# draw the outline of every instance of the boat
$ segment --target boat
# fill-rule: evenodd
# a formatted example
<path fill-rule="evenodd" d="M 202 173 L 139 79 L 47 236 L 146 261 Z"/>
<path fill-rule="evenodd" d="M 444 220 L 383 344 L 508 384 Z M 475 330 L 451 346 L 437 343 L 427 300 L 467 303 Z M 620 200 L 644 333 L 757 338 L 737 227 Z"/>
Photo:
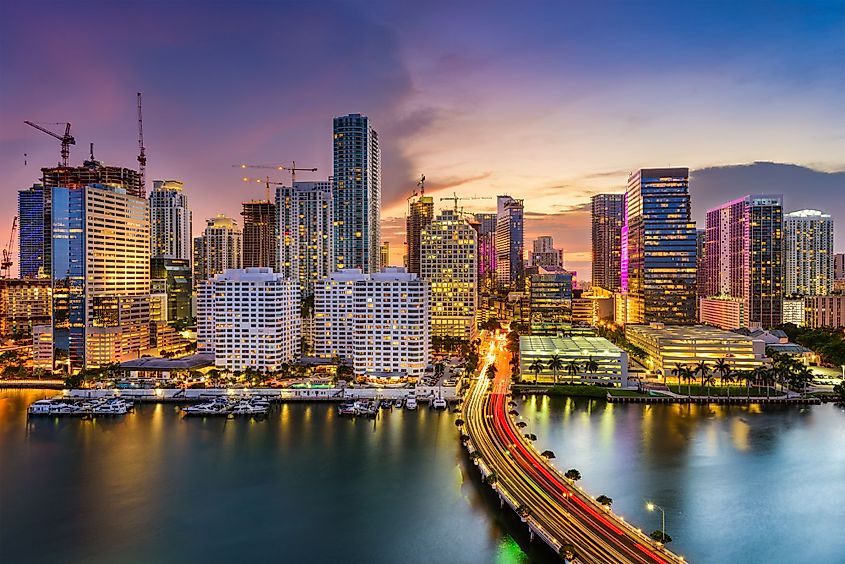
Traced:
<path fill-rule="evenodd" d="M 95 415 L 125 415 L 128 411 L 125 405 L 115 402 L 106 402 L 104 403 L 93 407 L 92 412 Z"/>
<path fill-rule="evenodd" d="M 405 405 L 406 409 L 411 410 L 416 410 L 417 408 L 417 401 L 415 397 L 411 396 L 406 400 Z"/>
<path fill-rule="evenodd" d="M 446 400 L 441 396 L 438 397 L 433 399 L 432 402 L 431 406 L 435 409 L 446 409 L 448 406 Z"/>
<path fill-rule="evenodd" d="M 403 406 L 403 401 L 401 398 L 394 400 L 394 407 L 397 408 L 401 409 Z"/>
<path fill-rule="evenodd" d="M 39 400 L 35 402 L 29 406 L 27 411 L 29 415 L 48 415 L 53 414 L 54 410 L 57 408 L 58 404 L 54 401 L 44 399 L 46 400 Z"/>
<path fill-rule="evenodd" d="M 338 414 L 346 416 L 354 416 L 356 413 L 355 404 L 341 404 L 338 408 Z"/>

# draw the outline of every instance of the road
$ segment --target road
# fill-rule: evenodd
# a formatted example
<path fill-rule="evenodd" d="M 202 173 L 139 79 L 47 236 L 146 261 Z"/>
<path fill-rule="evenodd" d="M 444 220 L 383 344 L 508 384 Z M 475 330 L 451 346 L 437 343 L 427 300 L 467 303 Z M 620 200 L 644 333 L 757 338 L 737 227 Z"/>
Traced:
<path fill-rule="evenodd" d="M 509 388 L 510 372 L 504 347 L 504 337 L 494 337 L 489 342 L 479 377 L 472 385 L 463 407 L 465 430 L 471 445 L 480 455 L 479 464 L 495 476 L 494 486 L 510 504 L 523 510 L 524 519 L 536 534 L 545 540 L 555 550 L 566 544 L 574 545 L 576 558 L 581 562 L 616 564 L 621 563 L 675 563 L 683 560 L 623 521 L 567 479 L 533 448 L 508 413 L 511 409 Z M 487 377 L 487 366 L 495 364 L 498 371 L 494 379 Z"/>

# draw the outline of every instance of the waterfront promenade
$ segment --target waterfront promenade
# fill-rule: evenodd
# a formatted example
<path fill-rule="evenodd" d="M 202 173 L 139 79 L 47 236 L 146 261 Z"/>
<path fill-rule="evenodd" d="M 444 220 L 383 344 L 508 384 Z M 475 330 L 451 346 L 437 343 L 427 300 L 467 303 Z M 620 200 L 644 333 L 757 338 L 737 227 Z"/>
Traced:
<path fill-rule="evenodd" d="M 483 476 L 505 503 L 512 507 L 529 527 L 533 536 L 540 538 L 556 552 L 563 553 L 570 544 L 578 561 L 596 563 L 681 563 L 682 559 L 599 504 L 579 487 L 567 479 L 533 448 L 510 416 L 509 374 L 501 340 L 494 340 L 479 376 L 470 389 L 464 404 L 465 431 L 468 436 L 467 447 L 471 453 L 477 453 L 476 460 Z M 487 374 L 487 367 L 494 363 L 499 365 L 498 377 L 491 379 Z"/>

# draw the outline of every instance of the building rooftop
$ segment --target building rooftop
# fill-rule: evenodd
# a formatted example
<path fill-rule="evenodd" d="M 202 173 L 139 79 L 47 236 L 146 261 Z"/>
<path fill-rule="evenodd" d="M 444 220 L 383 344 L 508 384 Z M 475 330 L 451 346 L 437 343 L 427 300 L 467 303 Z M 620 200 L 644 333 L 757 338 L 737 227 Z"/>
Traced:
<path fill-rule="evenodd" d="M 605 356 L 609 355 L 617 356 L 623 351 L 608 340 L 601 337 L 578 335 L 568 337 L 560 336 L 545 336 L 532 335 L 520 337 L 520 353 L 529 352 L 535 354 L 559 354 L 563 356 Z"/>
<path fill-rule="evenodd" d="M 124 370 L 155 371 L 166 371 L 196 369 L 214 365 L 214 354 L 196 354 L 194 355 L 174 359 L 154 357 L 144 357 L 124 362 L 120 364 L 120 368 Z"/>
<path fill-rule="evenodd" d="M 690 325 L 674 325 L 652 324 L 650 325 L 626 325 L 625 332 L 634 331 L 657 339 L 661 338 L 670 339 L 685 339 L 689 340 L 702 339 L 714 339 L 740 341 L 748 341 L 752 340 L 749 336 L 745 336 L 737 333 L 724 330 L 714 327 L 702 325 L 688 326 Z"/>

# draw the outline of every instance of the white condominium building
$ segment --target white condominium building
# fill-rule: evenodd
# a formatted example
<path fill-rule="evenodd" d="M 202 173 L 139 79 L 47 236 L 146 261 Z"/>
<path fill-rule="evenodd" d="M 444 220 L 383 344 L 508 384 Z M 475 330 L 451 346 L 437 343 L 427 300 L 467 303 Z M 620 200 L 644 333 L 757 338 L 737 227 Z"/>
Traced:
<path fill-rule="evenodd" d="M 278 371 L 283 363 L 298 361 L 300 333 L 299 290 L 297 280 L 286 278 L 266 266 L 243 269 L 230 269 L 199 284 L 197 303 L 198 352 L 214 353 L 216 367 L 234 371 L 250 368 L 261 371 Z"/>
<path fill-rule="evenodd" d="M 194 238 L 194 280 L 196 284 L 228 269 L 240 269 L 242 265 L 242 233 L 235 220 L 220 214 L 206 220 L 207 224 L 202 236 Z"/>
<path fill-rule="evenodd" d="M 191 240 L 192 220 L 191 212 L 188 206 L 188 199 L 183 190 L 183 183 L 175 180 L 155 180 L 153 190 L 149 196 L 151 231 L 150 241 L 152 257 L 162 257 L 191 260 Z"/>
<path fill-rule="evenodd" d="M 420 377 L 429 363 L 430 337 L 429 284 L 403 268 L 389 267 L 382 272 L 363 274 L 359 268 L 342 270 L 317 283 L 315 289 L 315 350 L 318 357 L 329 358 L 339 357 L 352 364 L 356 376 L 387 377 Z"/>
<path fill-rule="evenodd" d="M 431 284 L 431 336 L 447 336 L 470 340 L 475 337 L 477 300 L 477 233 L 471 225 L 452 210 L 445 210 L 421 231 L 421 277 Z"/>
<path fill-rule="evenodd" d="M 830 215 L 816 210 L 804 210 L 789 212 L 783 216 L 784 238 L 784 293 L 788 296 L 792 295 L 813 296 L 830 294 L 833 288 L 834 270 L 833 237 L 833 220 Z"/>

